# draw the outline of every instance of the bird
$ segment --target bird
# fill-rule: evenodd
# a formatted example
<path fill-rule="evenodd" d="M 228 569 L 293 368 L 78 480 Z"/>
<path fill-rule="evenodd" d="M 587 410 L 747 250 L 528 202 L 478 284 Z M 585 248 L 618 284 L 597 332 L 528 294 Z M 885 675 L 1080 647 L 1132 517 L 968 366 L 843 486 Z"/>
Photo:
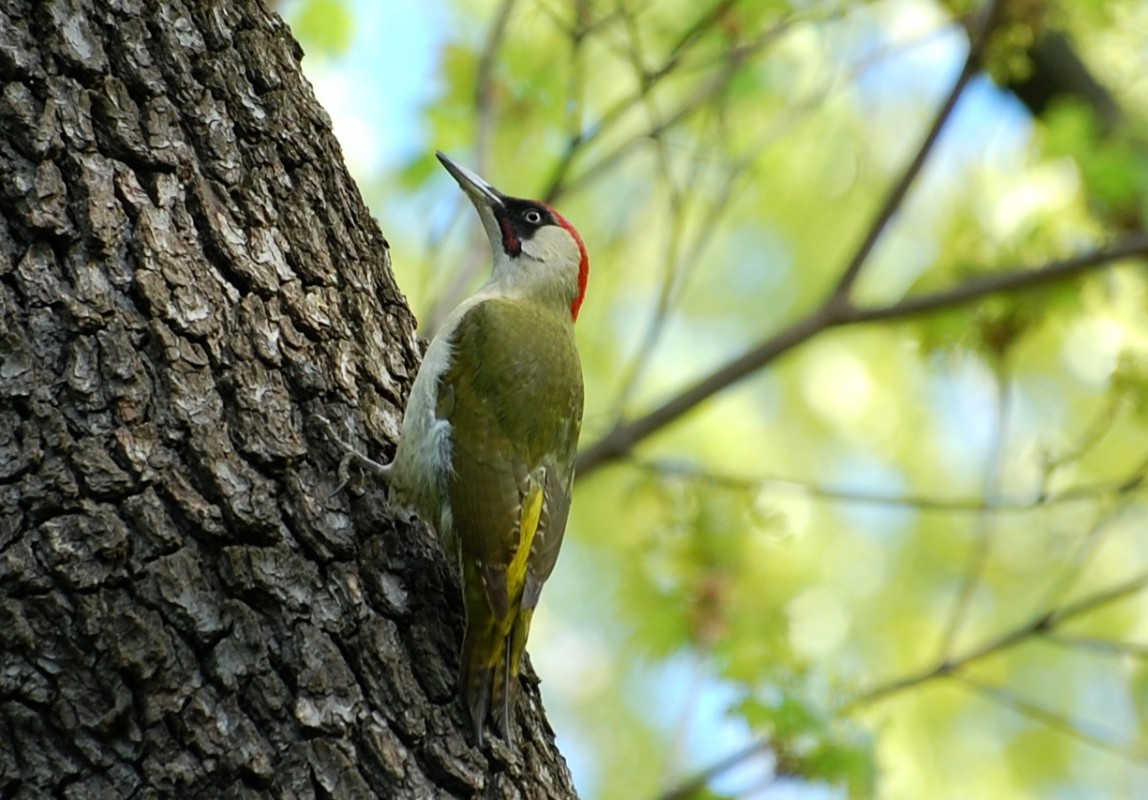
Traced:
<path fill-rule="evenodd" d="M 482 747 L 487 719 L 493 719 L 506 743 L 513 743 L 510 725 L 531 618 L 558 557 L 570 511 L 576 454 L 584 403 L 583 375 L 574 330 L 588 285 L 589 257 L 580 234 L 560 213 L 546 203 L 505 195 L 479 176 L 440 152 L 435 155 L 475 207 L 494 254 L 490 279 L 452 311 L 430 343 L 415 378 L 405 410 L 395 457 L 385 468 L 390 502 L 410 508 L 434 528 L 445 552 L 459 564 L 466 624 L 461 650 L 458 685 L 469 714 L 476 743 Z"/>

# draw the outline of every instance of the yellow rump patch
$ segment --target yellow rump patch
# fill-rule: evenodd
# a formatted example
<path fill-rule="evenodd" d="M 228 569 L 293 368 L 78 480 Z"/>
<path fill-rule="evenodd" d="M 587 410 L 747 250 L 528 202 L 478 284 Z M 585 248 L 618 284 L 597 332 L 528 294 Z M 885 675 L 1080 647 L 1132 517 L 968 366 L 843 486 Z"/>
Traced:
<path fill-rule="evenodd" d="M 532 482 L 531 488 L 523 500 L 521 512 L 519 546 L 507 570 L 507 583 L 510 596 L 515 599 L 521 592 L 525 582 L 525 572 L 533 540 L 537 532 L 542 511 L 544 496 L 542 484 Z"/>

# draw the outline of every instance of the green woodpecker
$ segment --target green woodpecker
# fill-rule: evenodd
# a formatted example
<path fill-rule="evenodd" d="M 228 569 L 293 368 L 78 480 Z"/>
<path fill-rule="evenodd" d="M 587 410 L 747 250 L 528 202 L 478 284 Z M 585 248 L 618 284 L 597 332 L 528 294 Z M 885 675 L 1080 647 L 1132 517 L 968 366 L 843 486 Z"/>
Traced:
<path fill-rule="evenodd" d="M 437 157 L 474 204 L 493 249 L 493 273 L 485 285 L 452 312 L 430 344 L 411 390 L 395 459 L 388 468 L 392 501 L 412 507 L 436 528 L 445 550 L 460 563 L 466 621 L 459 680 L 480 746 L 487 716 L 493 712 L 504 739 L 511 741 L 510 717 L 517 691 L 520 664 L 534 608 L 557 559 L 570 507 L 576 449 L 583 410 L 583 380 L 573 329 L 585 293 L 589 269 L 587 253 L 579 234 L 558 212 L 543 203 L 506 196 L 472 172 L 438 152 Z"/>

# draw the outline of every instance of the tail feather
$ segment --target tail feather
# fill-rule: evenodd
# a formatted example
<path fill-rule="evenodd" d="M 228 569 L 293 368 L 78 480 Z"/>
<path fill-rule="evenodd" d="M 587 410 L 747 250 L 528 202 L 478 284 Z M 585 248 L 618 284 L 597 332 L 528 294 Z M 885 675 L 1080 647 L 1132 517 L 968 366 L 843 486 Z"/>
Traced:
<path fill-rule="evenodd" d="M 472 641 L 468 630 L 460 666 L 459 685 L 464 695 L 467 708 L 472 722 L 475 741 L 478 747 L 482 747 L 484 740 L 484 727 L 491 705 L 491 693 L 494 671 L 484 648 L 478 647 L 476 642 Z"/>
<path fill-rule="evenodd" d="M 475 740 L 481 747 L 488 715 L 492 715 L 500 734 L 512 746 L 511 719 L 516 700 L 520 662 L 529 628 L 531 614 L 541 588 L 541 581 L 532 571 L 533 546 L 542 521 L 545 505 L 546 467 L 539 467 L 520 488 L 520 499 L 518 540 L 511 555 L 507 548 L 503 530 L 477 527 L 471 533 L 472 552 L 462 554 L 463 598 L 467 621 L 459 683 L 474 726 Z"/>
<path fill-rule="evenodd" d="M 513 746 L 511 720 L 517 699 L 518 678 L 522 654 L 528 633 L 533 609 L 522 609 L 516 617 L 510 630 L 505 633 L 496 626 L 476 631 L 468 628 L 464 643 L 460 668 L 459 685 L 464 695 L 478 746 L 483 745 L 485 723 L 492 716 L 502 738 Z"/>
<path fill-rule="evenodd" d="M 496 718 L 500 733 L 509 746 L 514 744 L 510 726 L 510 719 L 513 702 L 510 663 L 510 653 L 511 637 L 505 637 L 502 652 L 495 669 L 492 684 L 492 700 L 491 709 Z"/>

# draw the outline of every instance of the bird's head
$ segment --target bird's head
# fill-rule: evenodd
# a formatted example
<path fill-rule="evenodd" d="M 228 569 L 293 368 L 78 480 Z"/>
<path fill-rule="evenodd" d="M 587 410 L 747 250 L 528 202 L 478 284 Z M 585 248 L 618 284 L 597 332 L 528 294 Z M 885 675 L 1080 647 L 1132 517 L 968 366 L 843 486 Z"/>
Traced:
<path fill-rule="evenodd" d="M 505 289 L 568 306 L 572 319 L 576 319 L 586 291 L 589 269 L 588 255 L 580 235 L 562 215 L 545 203 L 504 195 L 475 173 L 438 151 L 437 157 L 471 200 L 478 212 L 494 253 L 494 266 L 492 282 Z"/>

